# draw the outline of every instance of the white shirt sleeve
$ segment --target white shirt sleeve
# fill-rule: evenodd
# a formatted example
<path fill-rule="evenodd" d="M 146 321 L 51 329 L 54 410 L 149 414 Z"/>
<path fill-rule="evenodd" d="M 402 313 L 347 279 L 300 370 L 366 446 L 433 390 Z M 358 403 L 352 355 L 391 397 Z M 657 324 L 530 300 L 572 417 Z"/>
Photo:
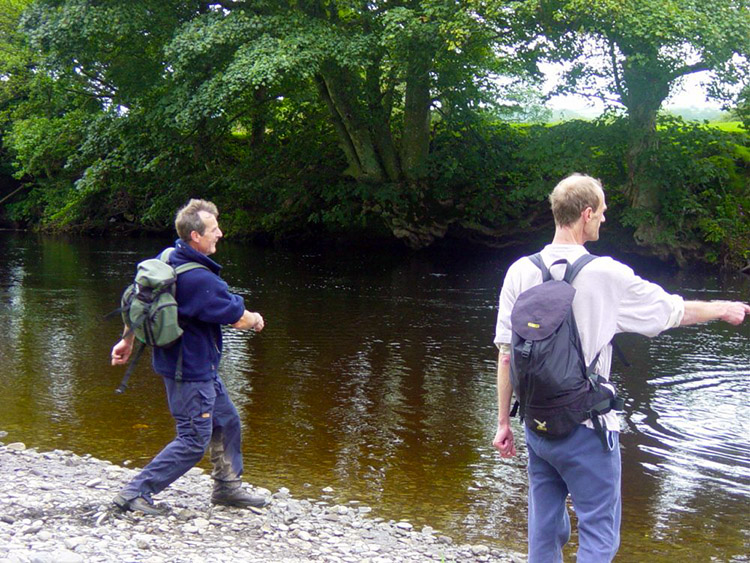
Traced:
<path fill-rule="evenodd" d="M 511 265 L 506 274 L 500 294 L 494 343 L 500 349 L 502 344 L 510 344 L 512 340 L 512 335 L 510 318 L 512 309 L 518 296 L 524 290 L 524 283 L 528 284 L 530 278 L 539 277 L 532 283 L 539 283 L 541 279 L 541 273 L 527 257 L 520 259 Z"/>
<path fill-rule="evenodd" d="M 502 344 L 511 344 L 511 334 L 510 314 L 512 305 L 515 301 L 515 293 L 510 286 L 509 279 L 510 269 L 509 269 L 502 287 L 499 298 L 498 312 L 496 324 L 494 343 L 500 349 Z"/>
<path fill-rule="evenodd" d="M 620 264 L 625 273 L 621 287 L 622 291 L 619 302 L 617 322 L 617 332 L 629 332 L 641 334 L 650 337 L 656 336 L 663 331 L 679 325 L 684 314 L 684 302 L 682 297 L 668 293 L 658 285 L 645 280 L 638 276 L 628 267 Z"/>

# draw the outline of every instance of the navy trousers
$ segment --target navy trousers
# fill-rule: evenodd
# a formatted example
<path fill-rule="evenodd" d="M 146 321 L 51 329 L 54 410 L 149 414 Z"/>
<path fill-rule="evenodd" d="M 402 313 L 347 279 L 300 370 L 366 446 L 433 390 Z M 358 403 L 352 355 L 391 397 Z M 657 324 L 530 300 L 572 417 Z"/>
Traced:
<path fill-rule="evenodd" d="M 196 465 L 209 449 L 213 468 L 212 477 L 217 481 L 235 481 L 239 479 L 243 470 L 241 447 L 241 426 L 239 416 L 220 379 L 196 382 L 178 382 L 164 377 L 170 411 L 176 422 L 177 435 L 120 493 L 127 501 L 140 496 L 152 503 L 152 496 L 160 492 Z"/>
<path fill-rule="evenodd" d="M 552 440 L 541 437 L 526 429 L 529 460 L 528 563 L 562 563 L 562 548 L 570 538 L 570 522 L 565 500 L 570 493 L 578 522 L 579 544 L 576 563 L 606 563 L 613 559 L 619 546 L 621 511 L 621 459 L 619 447 L 619 433 L 608 432 L 610 451 L 605 451 L 599 437 L 593 430 L 581 425 L 568 436 L 559 440 Z"/>

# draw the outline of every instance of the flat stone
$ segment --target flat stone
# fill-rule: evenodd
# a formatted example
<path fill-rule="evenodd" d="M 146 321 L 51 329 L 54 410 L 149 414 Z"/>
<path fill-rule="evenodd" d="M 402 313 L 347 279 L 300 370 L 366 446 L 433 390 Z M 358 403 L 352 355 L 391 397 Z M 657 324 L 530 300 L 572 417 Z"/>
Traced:
<path fill-rule="evenodd" d="M 23 531 L 24 534 L 35 534 L 41 530 L 44 524 L 42 520 L 37 520 L 32 523 L 26 527 Z"/>
<path fill-rule="evenodd" d="M 68 537 L 70 538 L 65 538 L 64 543 L 65 547 L 70 550 L 73 551 L 80 545 L 84 544 L 86 541 L 86 539 L 82 537 Z"/>
<path fill-rule="evenodd" d="M 196 518 L 200 515 L 197 511 L 189 509 L 181 509 L 176 515 L 176 519 L 183 521 L 188 521 Z"/>
<path fill-rule="evenodd" d="M 478 556 L 481 555 L 485 555 L 489 554 L 490 550 L 489 546 L 483 545 L 475 545 L 470 547 L 473 554 Z"/>
<path fill-rule="evenodd" d="M 26 445 L 22 442 L 15 442 L 9 444 L 5 446 L 8 450 L 20 452 L 20 451 L 24 451 L 27 449 Z"/>
<path fill-rule="evenodd" d="M 192 523 L 194 526 L 200 529 L 208 527 L 210 523 L 207 519 L 200 517 L 193 519 Z"/>
<path fill-rule="evenodd" d="M 155 538 L 151 535 L 147 534 L 136 534 L 133 539 L 135 544 L 137 548 L 143 550 L 150 549 Z"/>

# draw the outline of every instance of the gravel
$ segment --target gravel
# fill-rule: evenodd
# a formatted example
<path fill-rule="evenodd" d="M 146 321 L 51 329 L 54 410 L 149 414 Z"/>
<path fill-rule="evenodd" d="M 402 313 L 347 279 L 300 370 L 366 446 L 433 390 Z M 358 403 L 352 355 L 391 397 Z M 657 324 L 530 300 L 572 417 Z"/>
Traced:
<path fill-rule="evenodd" d="M 271 503 L 264 509 L 242 509 L 211 506 L 209 500 L 213 480 L 198 467 L 192 470 L 159 495 L 159 500 L 172 508 L 165 516 L 149 516 L 131 512 L 122 512 L 111 504 L 112 498 L 137 471 L 85 455 L 59 450 L 39 452 L 19 442 L 7 444 L 0 443 L 0 563 L 66 563 L 136 561 L 149 563 L 186 562 L 256 562 L 409 563 L 422 561 L 457 562 L 523 562 L 523 556 L 485 545 L 460 545 L 429 527 L 418 530 L 410 523 L 370 517 L 371 509 L 360 504 L 334 505 L 315 499 L 296 500 L 286 488 L 276 492 L 255 488 L 253 492 L 271 497 Z M 7 435 L 0 431 L 0 440 Z"/>

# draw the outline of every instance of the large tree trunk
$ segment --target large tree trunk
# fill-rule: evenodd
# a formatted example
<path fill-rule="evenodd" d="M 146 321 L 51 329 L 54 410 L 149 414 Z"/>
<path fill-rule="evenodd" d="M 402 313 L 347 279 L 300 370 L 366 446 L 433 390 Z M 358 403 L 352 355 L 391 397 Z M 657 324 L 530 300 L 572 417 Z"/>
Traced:
<path fill-rule="evenodd" d="M 628 193 L 631 206 L 643 214 L 643 218 L 634 235 L 637 244 L 648 247 L 658 254 L 665 255 L 669 252 L 659 241 L 662 230 L 659 218 L 660 206 L 660 186 L 655 180 L 652 172 L 656 163 L 656 154 L 658 147 L 658 139 L 656 129 L 657 114 L 663 102 L 669 94 L 669 81 L 667 73 L 652 61 L 640 65 L 628 59 L 623 68 L 623 82 L 626 87 L 622 100 L 628 111 L 628 145 L 626 159 L 628 178 Z"/>
<path fill-rule="evenodd" d="M 405 97 L 404 118 L 404 130 L 402 135 L 401 156 L 402 167 L 406 178 L 411 181 L 416 181 L 425 177 L 429 152 L 430 118 L 431 97 L 430 93 L 429 60 L 420 53 L 413 53 L 413 58 L 408 66 Z"/>
<path fill-rule="evenodd" d="M 267 96 L 267 88 L 261 87 L 256 89 L 253 96 L 258 108 L 251 120 L 250 143 L 252 147 L 258 147 L 262 145 L 264 141 L 267 121 L 266 111 L 264 102 Z"/>
<path fill-rule="evenodd" d="M 315 78 L 319 93 L 329 109 L 333 123 L 349 166 L 345 172 L 358 181 L 375 184 L 386 182 L 402 184 L 403 196 L 387 205 L 380 204 L 380 217 L 396 237 L 400 238 L 410 247 L 421 248 L 444 236 L 449 222 L 438 218 L 446 213 L 440 203 L 428 201 L 424 198 L 422 182 L 427 173 L 430 137 L 430 63 L 428 58 L 409 64 L 406 82 L 404 120 L 400 150 L 396 149 L 392 134 L 388 93 L 382 93 L 379 60 L 366 69 L 364 80 L 342 68 L 332 65 Z"/>
<path fill-rule="evenodd" d="M 669 81 L 667 72 L 654 61 L 647 61 L 641 64 L 632 62 L 634 57 L 628 57 L 623 67 L 622 76 L 626 91 L 622 93 L 622 100 L 628 111 L 629 131 L 627 161 L 631 204 L 637 207 L 643 207 L 653 210 L 658 210 L 658 193 L 654 193 L 654 186 L 649 181 L 648 169 L 657 143 L 656 130 L 656 120 L 659 109 L 669 93 Z"/>
<path fill-rule="evenodd" d="M 651 160 L 658 144 L 656 132 L 656 118 L 658 109 L 645 105 L 635 105 L 628 108 L 628 132 L 626 160 L 628 179 L 628 190 L 630 197 L 630 204 L 634 207 L 645 209 L 652 211 L 658 211 L 658 189 L 653 183 L 648 173 L 649 169 L 652 164 Z"/>
<path fill-rule="evenodd" d="M 353 84 L 354 78 L 349 76 L 350 72 L 344 69 L 332 67 L 327 69 L 315 79 L 320 94 L 330 110 L 333 122 L 340 139 L 340 143 L 349 164 L 346 173 L 362 182 L 381 182 L 388 176 L 379 157 L 376 142 L 360 107 L 358 107 L 357 92 Z"/>
<path fill-rule="evenodd" d="M 385 102 L 386 96 L 381 92 L 380 83 L 380 69 L 377 62 L 367 67 L 365 83 L 367 104 L 377 149 L 389 182 L 399 182 L 402 178 L 401 164 L 394 144 L 391 128 L 391 109 L 390 104 Z"/>

